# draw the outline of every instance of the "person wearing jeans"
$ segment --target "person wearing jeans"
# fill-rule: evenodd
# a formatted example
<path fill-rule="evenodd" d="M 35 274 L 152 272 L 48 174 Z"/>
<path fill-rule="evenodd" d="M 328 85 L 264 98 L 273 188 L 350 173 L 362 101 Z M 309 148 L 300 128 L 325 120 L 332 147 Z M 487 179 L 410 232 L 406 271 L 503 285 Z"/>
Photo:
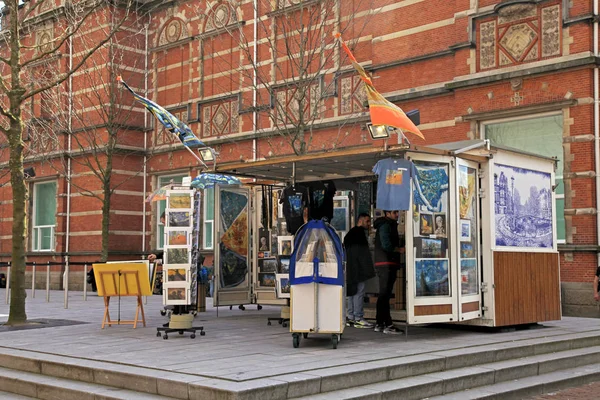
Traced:
<path fill-rule="evenodd" d="M 397 334 L 403 332 L 397 328 L 393 324 L 390 311 L 390 301 L 393 291 L 394 285 L 401 262 L 401 254 L 404 253 L 404 245 L 401 241 L 398 232 L 398 223 L 397 223 L 399 212 L 386 210 L 383 217 L 378 218 L 374 224 L 376 229 L 375 244 L 375 267 L 379 280 L 379 294 L 377 302 L 375 331 L 387 334 Z"/>
<path fill-rule="evenodd" d="M 370 228 L 371 222 L 370 216 L 365 213 L 361 213 L 358 218 L 357 225 L 351 229 L 344 238 L 344 245 L 346 257 L 346 280 L 347 314 L 346 325 L 358 328 L 372 328 L 374 325 L 364 319 L 364 300 L 366 281 L 375 276 L 375 273 L 369 248 L 367 236 Z"/>

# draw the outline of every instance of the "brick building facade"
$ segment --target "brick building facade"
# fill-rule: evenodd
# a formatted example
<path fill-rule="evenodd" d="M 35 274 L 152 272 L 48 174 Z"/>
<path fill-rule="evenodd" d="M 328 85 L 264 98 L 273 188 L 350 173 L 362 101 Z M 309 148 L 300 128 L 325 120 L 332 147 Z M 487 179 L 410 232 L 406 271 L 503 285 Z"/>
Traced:
<path fill-rule="evenodd" d="M 597 0 L 387 0 L 357 1 L 328 0 L 224 1 L 149 1 L 150 15 L 128 27 L 117 47 L 120 58 L 111 63 L 133 87 L 186 121 L 203 141 L 219 150 L 219 164 L 255 160 L 293 153 L 295 144 L 276 126 L 288 118 L 298 118 L 294 86 L 303 80 L 285 49 L 295 34 L 285 31 L 285 20 L 313 22 L 307 9 L 320 9 L 321 67 L 306 73 L 310 84 L 303 101 L 311 123 L 310 133 L 302 152 L 331 151 L 341 148 L 382 145 L 370 139 L 365 127 L 366 117 L 360 82 L 329 34 L 340 29 L 359 61 L 372 76 L 377 89 L 406 110 L 417 108 L 421 111 L 421 129 L 430 144 L 479 138 L 558 158 L 557 190 L 563 311 L 566 315 L 595 315 L 591 285 L 597 263 L 598 241 L 597 209 L 598 139 Z M 157 187 L 181 176 L 198 173 L 197 163 L 177 141 L 158 128 L 141 107 L 134 106 L 125 133 L 120 133 L 114 163 L 116 182 L 123 182 L 113 193 L 110 215 L 110 257 L 142 256 L 160 246 L 159 205 L 145 203 L 145 197 Z M 96 260 L 99 254 L 102 213 L 100 201 L 89 199 L 81 188 L 99 191 L 88 167 L 72 162 L 73 186 L 46 161 L 27 160 L 35 168 L 36 177 L 30 180 L 30 231 L 28 260 L 63 262 L 68 250 L 71 260 Z M 0 255 L 5 262 L 10 256 L 11 196 L 9 184 L 0 188 Z M 38 222 L 36 199 L 54 193 L 55 202 Z M 90 86 L 79 72 L 70 87 L 75 98 L 81 98 Z M 45 117 L 42 98 L 32 103 L 32 117 Z M 45 232 L 52 226 L 49 246 L 44 247 L 33 232 Z M 106 134 L 106 125 L 96 120 L 95 131 Z M 66 136 L 55 151 L 66 148 L 69 140 Z"/>

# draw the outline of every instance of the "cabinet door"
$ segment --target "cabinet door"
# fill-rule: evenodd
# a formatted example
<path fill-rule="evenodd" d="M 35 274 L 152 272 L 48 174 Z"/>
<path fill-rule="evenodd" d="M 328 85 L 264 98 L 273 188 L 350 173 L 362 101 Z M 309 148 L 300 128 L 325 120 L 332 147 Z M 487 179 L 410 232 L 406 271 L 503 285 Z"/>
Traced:
<path fill-rule="evenodd" d="M 251 299 L 249 244 L 250 236 L 250 219 L 251 211 L 249 190 L 244 188 L 217 185 L 214 192 L 215 196 L 214 235 L 215 239 L 215 277 L 214 306 L 249 304 Z"/>
<path fill-rule="evenodd" d="M 457 196 L 457 210 L 458 219 L 455 232 L 457 238 L 455 242 L 459 265 L 459 280 L 457 290 L 459 301 L 458 313 L 460 321 L 481 317 L 481 250 L 480 245 L 481 241 L 479 187 L 479 164 L 457 158 L 456 166 Z"/>
<path fill-rule="evenodd" d="M 450 157 L 416 154 L 411 158 L 415 167 L 412 182 L 411 207 L 406 216 L 407 314 L 409 323 L 423 323 L 457 321 L 459 296 L 457 292 L 458 276 L 458 262 L 455 243 L 456 239 L 453 233 L 456 229 L 456 197 L 455 193 L 456 179 L 454 158 Z"/>

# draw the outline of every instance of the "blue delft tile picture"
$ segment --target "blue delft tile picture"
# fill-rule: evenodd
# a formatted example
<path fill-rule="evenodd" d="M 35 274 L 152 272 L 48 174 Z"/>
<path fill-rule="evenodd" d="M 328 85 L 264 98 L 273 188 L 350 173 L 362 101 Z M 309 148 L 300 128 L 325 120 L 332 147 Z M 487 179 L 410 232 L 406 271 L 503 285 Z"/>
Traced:
<path fill-rule="evenodd" d="M 553 227 L 551 175 L 547 173 L 505 165 L 496 164 L 494 176 L 495 228 L 496 246 L 507 247 L 538 248 L 553 248 Z"/>

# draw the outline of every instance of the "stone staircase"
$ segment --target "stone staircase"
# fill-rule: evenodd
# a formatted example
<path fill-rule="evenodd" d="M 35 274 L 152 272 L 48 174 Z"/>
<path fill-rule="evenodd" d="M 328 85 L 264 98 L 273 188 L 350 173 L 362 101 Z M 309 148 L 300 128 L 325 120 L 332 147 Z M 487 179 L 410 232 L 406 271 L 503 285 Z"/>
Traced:
<path fill-rule="evenodd" d="M 353 364 L 336 367 L 315 369 L 296 374 L 283 374 L 254 380 L 234 381 L 91 360 L 0 347 L 0 399 L 7 398 L 68 399 L 163 399 L 168 398 L 196 400 L 203 399 L 247 400 L 312 399 L 476 399 L 521 399 L 556 390 L 600 380 L 600 331 L 569 334 L 455 349 Z"/>

